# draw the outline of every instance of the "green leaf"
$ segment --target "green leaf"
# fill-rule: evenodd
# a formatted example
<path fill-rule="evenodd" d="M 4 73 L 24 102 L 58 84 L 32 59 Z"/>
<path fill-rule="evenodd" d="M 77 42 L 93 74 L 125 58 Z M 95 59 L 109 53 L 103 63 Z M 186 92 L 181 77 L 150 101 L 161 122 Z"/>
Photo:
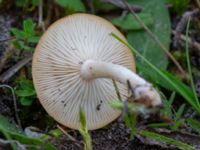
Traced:
<path fill-rule="evenodd" d="M 76 12 L 85 12 L 86 10 L 84 5 L 81 0 L 55 0 L 57 3 L 58 4 L 63 7 L 66 8 L 67 8 Z"/>
<path fill-rule="evenodd" d="M 38 36 L 32 36 L 28 38 L 28 42 L 33 43 L 38 43 L 40 39 L 40 37 Z"/>
<path fill-rule="evenodd" d="M 183 113 L 185 108 L 185 104 L 182 104 L 179 108 L 176 114 L 175 115 L 175 121 L 178 121 L 181 117 Z"/>
<path fill-rule="evenodd" d="M 21 44 L 22 42 L 23 41 L 16 40 L 15 39 L 12 43 L 17 50 L 21 50 L 22 48 Z"/>
<path fill-rule="evenodd" d="M 167 8 L 162 0 L 148 0 L 150 1 L 144 0 L 129 0 L 129 2 L 143 7 L 143 11 L 141 12 L 149 14 L 153 17 L 154 21 L 154 23 L 150 28 L 151 31 L 155 33 L 155 34 L 165 46 L 167 48 L 169 48 L 170 41 L 171 27 L 168 9 Z M 146 31 L 140 30 L 142 31 L 133 31 L 128 33 L 127 37 L 130 44 L 135 48 L 146 58 L 153 64 L 159 68 L 161 68 L 164 70 L 167 68 L 168 62 L 165 52 L 160 47 L 150 36 Z"/>
<path fill-rule="evenodd" d="M 4 130 L 9 131 L 14 133 L 23 134 L 23 131 L 14 124 L 10 123 L 10 122 L 7 118 L 0 114 L 0 124 L 1 126 Z"/>
<path fill-rule="evenodd" d="M 192 128 L 197 132 L 200 134 L 200 122 L 194 119 L 190 118 L 189 119 L 188 117 L 187 122 L 191 127 Z"/>
<path fill-rule="evenodd" d="M 117 26 L 124 30 L 138 30 L 143 29 L 143 26 L 135 19 L 133 15 L 129 13 L 129 14 L 122 18 L 123 17 L 119 17 L 112 20 L 112 23 Z M 153 19 L 151 15 L 146 13 L 142 13 L 138 14 L 138 15 L 144 23 L 145 25 L 149 26 L 153 24 Z"/>
<path fill-rule="evenodd" d="M 39 6 L 40 2 L 40 0 L 32 0 L 32 5 L 35 6 Z"/>
<path fill-rule="evenodd" d="M 148 131 L 143 130 L 141 131 L 140 132 L 141 135 L 154 140 L 157 141 L 162 141 L 168 144 L 171 144 L 177 146 L 179 148 L 181 148 L 185 150 L 195 150 L 195 148 L 190 145 L 187 144 L 177 140 L 167 137 L 163 135 Z"/>
<path fill-rule="evenodd" d="M 48 141 L 32 138 L 30 138 L 24 135 L 23 131 L 20 129 L 15 125 L 11 123 L 10 123 L 8 119 L 1 115 L 0 116 L 0 132 L 7 136 L 11 140 L 16 140 L 23 144 L 33 145 L 38 146 L 40 146 L 46 149 L 51 150 L 56 150 L 56 148 L 52 145 L 47 142 Z"/>
<path fill-rule="evenodd" d="M 172 112 L 172 105 L 174 101 L 176 94 L 177 93 L 173 91 L 173 93 L 172 93 L 168 102 L 165 106 L 165 112 L 168 117 L 172 118 L 173 113 Z"/>
<path fill-rule="evenodd" d="M 17 96 L 22 97 L 35 96 L 36 94 L 35 90 L 34 89 L 30 89 L 26 88 L 28 89 L 18 90 L 16 92 Z"/>
<path fill-rule="evenodd" d="M 100 0 L 93 0 L 92 3 L 93 1 L 93 5 L 96 12 L 100 11 L 103 12 L 108 12 L 112 11 L 119 8 L 117 8 L 117 7 L 112 4 L 103 2 Z"/>
<path fill-rule="evenodd" d="M 34 101 L 36 96 L 36 92 L 33 85 L 33 82 L 24 78 L 23 78 L 18 81 L 19 87 L 19 88 L 16 92 L 17 96 L 20 97 L 20 103 L 24 106 L 30 106 L 33 102 Z"/>
<path fill-rule="evenodd" d="M 34 86 L 32 81 L 25 78 L 22 78 L 18 81 L 17 81 L 21 89 L 28 89 L 26 88 L 30 89 L 34 89 Z"/>
<path fill-rule="evenodd" d="M 24 106 L 31 106 L 34 100 L 34 98 L 28 97 L 21 97 L 20 99 L 20 103 Z"/>
<path fill-rule="evenodd" d="M 170 126 L 170 129 L 174 131 L 178 130 L 178 128 L 184 124 L 184 119 L 179 119 L 181 120 L 177 120 L 173 126 Z"/>
<path fill-rule="evenodd" d="M 7 133 L 1 125 L 0 126 L 0 131 L 4 137 L 8 140 L 12 140 L 11 136 Z M 18 148 L 16 144 L 15 143 L 11 143 L 11 146 L 13 150 L 18 150 Z"/>
<path fill-rule="evenodd" d="M 26 20 L 23 22 L 23 28 L 25 33 L 27 37 L 27 38 L 33 35 L 34 35 L 34 29 L 36 25 L 34 24 L 36 23 L 32 23 L 34 22 L 30 19 Z"/>
<path fill-rule="evenodd" d="M 174 9 L 176 13 L 177 12 L 180 16 L 183 12 L 185 12 L 189 6 L 190 0 L 167 0 L 173 5 L 172 9 L 173 7 L 173 11 Z"/>
<path fill-rule="evenodd" d="M 36 150 L 38 149 L 38 145 L 41 149 L 50 150 L 57 150 L 56 147 L 49 143 L 48 141 L 39 139 L 33 138 L 28 137 L 22 134 L 14 133 L 16 132 L 6 131 L 6 133 L 10 136 L 11 139 L 16 140 L 23 144 L 30 145 L 31 147 L 35 147 L 37 148 Z M 5 132 L 2 128 L 0 128 L 0 132 Z M 35 150 L 35 148 L 33 149 Z"/>
<path fill-rule="evenodd" d="M 26 4 L 26 0 L 16 0 L 16 3 L 17 7 L 22 7 Z"/>
<path fill-rule="evenodd" d="M 11 31 L 16 38 L 19 39 L 23 39 L 25 35 L 24 36 L 24 32 L 19 30 L 20 29 L 15 28 L 11 28 Z"/>

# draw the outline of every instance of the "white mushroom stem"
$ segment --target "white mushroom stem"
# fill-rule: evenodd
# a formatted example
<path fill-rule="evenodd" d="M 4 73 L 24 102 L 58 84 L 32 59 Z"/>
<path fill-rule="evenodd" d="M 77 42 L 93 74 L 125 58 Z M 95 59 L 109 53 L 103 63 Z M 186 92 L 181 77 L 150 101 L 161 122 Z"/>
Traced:
<path fill-rule="evenodd" d="M 100 61 L 86 60 L 83 64 L 81 70 L 81 74 L 84 79 L 89 80 L 97 78 L 108 78 L 113 79 L 120 82 L 120 83 L 127 84 L 127 81 L 129 81 L 132 88 L 136 87 L 138 85 L 143 85 L 147 83 L 146 81 L 130 70 L 120 65 L 115 64 L 111 63 L 102 62 Z"/>
<path fill-rule="evenodd" d="M 161 100 L 159 95 L 156 90 L 152 87 L 153 86 L 135 73 L 128 69 L 120 65 L 109 63 L 99 61 L 87 60 L 82 64 L 81 71 L 81 75 L 83 79 L 87 80 L 91 80 L 97 78 L 108 78 L 113 79 L 117 81 L 126 85 L 129 82 L 133 92 L 136 99 L 141 99 L 143 100 L 139 102 L 149 106 L 156 106 L 161 104 Z"/>

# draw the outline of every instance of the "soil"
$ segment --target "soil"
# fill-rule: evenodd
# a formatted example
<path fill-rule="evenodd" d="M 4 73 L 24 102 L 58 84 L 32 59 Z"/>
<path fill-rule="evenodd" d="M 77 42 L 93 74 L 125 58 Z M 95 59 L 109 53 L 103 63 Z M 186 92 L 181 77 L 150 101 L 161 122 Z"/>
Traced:
<path fill-rule="evenodd" d="M 143 143 L 137 138 L 130 140 L 130 130 L 125 127 L 124 123 L 116 121 L 109 126 L 108 125 L 107 129 L 100 129 L 95 131 L 91 131 L 92 141 L 93 149 L 98 150 L 179 150 L 175 148 L 163 148 L 159 146 L 153 145 L 146 145 Z M 56 143 L 56 147 L 57 146 L 59 150 L 80 150 L 80 146 L 79 148 L 75 143 L 71 143 L 65 141 L 67 140 L 62 141 L 62 140 L 58 143 Z M 78 133 L 77 133 L 72 136 L 75 137 L 79 142 L 82 139 Z M 65 135 L 63 138 L 66 139 Z"/>

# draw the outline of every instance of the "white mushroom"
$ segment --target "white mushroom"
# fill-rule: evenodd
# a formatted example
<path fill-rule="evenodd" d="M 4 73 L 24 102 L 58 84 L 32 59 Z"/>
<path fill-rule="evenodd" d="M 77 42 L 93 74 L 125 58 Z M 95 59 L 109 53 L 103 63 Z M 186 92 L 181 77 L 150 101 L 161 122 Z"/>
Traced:
<path fill-rule="evenodd" d="M 109 34 L 113 32 L 122 39 L 126 41 L 124 37 L 111 23 L 104 19 L 93 15 L 85 14 L 75 14 L 59 20 L 55 23 L 45 32 L 36 48 L 33 60 L 33 79 L 37 94 L 41 103 L 47 112 L 56 120 L 60 123 L 66 126 L 74 129 L 78 129 L 80 125 L 79 120 L 79 116 L 80 106 L 84 109 L 87 120 L 89 130 L 101 128 L 114 120 L 120 115 L 120 111 L 112 108 L 109 104 L 110 101 L 118 99 L 113 83 L 111 79 L 118 81 L 117 84 L 120 93 L 123 100 L 127 99 L 128 95 L 128 88 L 127 83 L 130 83 L 136 100 L 142 99 L 146 99 L 149 106 L 156 106 L 161 103 L 160 96 L 150 84 L 134 73 L 135 69 L 134 59 L 130 50 L 125 46 Z"/>

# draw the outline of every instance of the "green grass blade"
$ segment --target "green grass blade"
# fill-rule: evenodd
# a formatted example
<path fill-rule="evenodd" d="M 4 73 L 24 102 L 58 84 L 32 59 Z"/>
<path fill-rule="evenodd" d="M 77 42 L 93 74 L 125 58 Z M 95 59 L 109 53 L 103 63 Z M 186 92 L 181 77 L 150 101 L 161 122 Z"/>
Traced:
<path fill-rule="evenodd" d="M 195 148 L 190 145 L 187 144 L 177 140 L 175 140 L 171 138 L 167 137 L 163 135 L 158 134 L 153 132 L 143 130 L 138 133 L 141 135 L 147 137 L 156 141 L 162 141 L 168 144 L 174 145 L 178 147 L 179 148 L 181 148 L 185 150 L 195 150 Z"/>
<path fill-rule="evenodd" d="M 171 95 L 169 100 L 168 103 L 167 103 L 165 108 L 167 116 L 171 118 L 172 118 L 173 113 L 172 112 L 172 105 L 174 101 L 176 94 L 176 92 L 173 92 Z"/>
<path fill-rule="evenodd" d="M 200 134 L 200 122 L 194 119 L 190 118 L 189 119 L 188 117 L 187 122 L 191 128 L 192 128 L 197 132 Z"/>
<path fill-rule="evenodd" d="M 188 35 L 190 24 L 191 17 L 189 17 L 189 18 L 186 29 L 186 56 L 187 64 L 189 75 L 191 85 L 192 89 L 195 99 L 196 103 L 200 109 L 200 102 L 199 101 L 196 93 L 193 79 L 192 74 L 190 62 L 189 52 L 188 41 Z"/>

